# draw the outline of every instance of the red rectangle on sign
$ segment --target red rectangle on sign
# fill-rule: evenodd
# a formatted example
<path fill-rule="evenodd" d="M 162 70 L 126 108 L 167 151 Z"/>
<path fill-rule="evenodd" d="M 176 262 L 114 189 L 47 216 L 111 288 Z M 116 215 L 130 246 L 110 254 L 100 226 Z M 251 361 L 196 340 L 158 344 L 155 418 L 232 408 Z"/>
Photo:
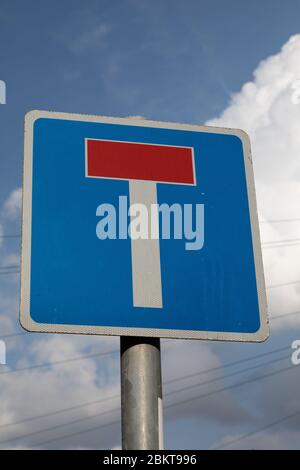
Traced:
<path fill-rule="evenodd" d="M 86 176 L 91 177 L 109 178 L 113 179 L 140 180 L 171 183 L 188 184 L 195 185 L 193 153 L 191 147 L 179 147 L 171 146 L 101 140 L 86 139 Z"/>

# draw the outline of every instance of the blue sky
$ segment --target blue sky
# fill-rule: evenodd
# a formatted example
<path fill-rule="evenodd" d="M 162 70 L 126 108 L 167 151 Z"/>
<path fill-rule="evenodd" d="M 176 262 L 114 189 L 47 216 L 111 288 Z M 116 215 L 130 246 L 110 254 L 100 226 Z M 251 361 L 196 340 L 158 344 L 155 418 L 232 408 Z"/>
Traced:
<path fill-rule="evenodd" d="M 5 234 L 16 234 L 20 232 L 19 193 L 12 193 L 21 186 L 23 153 L 23 117 L 28 110 L 37 109 L 116 116 L 140 115 L 150 119 L 201 124 L 220 117 L 216 124 L 227 124 L 245 128 L 253 139 L 260 218 L 285 219 L 299 216 L 299 190 L 300 170 L 296 159 L 300 150 L 300 142 L 291 136 L 296 134 L 300 106 L 288 107 L 291 80 L 300 76 L 298 42 L 288 43 L 290 37 L 299 34 L 300 1 L 256 0 L 252 2 L 185 0 L 43 1 L 0 0 L 0 78 L 7 84 L 7 104 L 0 107 L 0 224 Z M 233 389 L 220 398 L 206 398 L 166 410 L 165 423 L 167 448 L 207 448 L 264 426 L 297 409 L 297 398 L 292 393 L 299 385 L 300 369 L 284 374 L 290 381 L 284 390 L 282 375 L 271 377 L 267 386 L 257 382 L 248 387 Z M 66 402 L 60 398 L 68 392 L 70 405 L 86 401 L 87 394 L 94 399 L 118 392 L 118 354 L 98 363 L 91 359 L 85 367 L 79 368 L 77 383 L 71 373 L 78 369 L 65 366 L 59 372 L 54 368 L 26 372 L 18 379 L 7 373 L 0 391 L 4 423 L 19 421 L 24 418 L 65 408 Z M 163 347 L 164 380 L 218 366 L 242 358 L 289 346 L 299 331 L 299 322 L 276 322 L 269 341 L 262 345 L 251 345 L 179 342 Z M 117 339 L 84 338 L 30 335 L 8 339 L 9 367 L 23 367 L 118 347 Z M 1 334 L 21 332 L 18 322 L 18 275 L 0 278 L 0 302 Z M 296 250 L 292 256 L 282 249 L 264 257 L 267 285 L 300 279 Z M 119 428 L 114 426 L 48 445 L 65 447 L 114 446 L 119 446 Z M 282 429 L 263 433 L 261 443 L 268 447 L 299 447 L 299 420 L 285 423 Z M 300 292 L 294 287 L 269 290 L 269 306 L 277 314 L 300 310 Z M 67 422 L 78 415 L 68 414 L 10 428 L 4 432 L 7 439 Z M 299 237 L 299 225 L 272 225 L 262 226 L 262 237 L 265 241 Z M 19 239 L 4 240 L 0 249 L 0 266 L 19 262 Z M 73 432 L 71 426 L 29 438 L 19 439 L 7 445 L 30 446 L 37 442 Z M 225 376 L 237 368 L 218 370 L 220 389 L 234 382 Z M 268 365 L 271 371 L 291 365 L 290 359 Z M 196 396 L 194 391 L 179 393 L 173 401 Z M 200 377 L 174 385 L 173 389 L 195 384 Z M 32 405 L 25 413 L 22 393 Z M 82 423 L 82 429 L 95 426 L 97 421 Z M 264 93 L 273 98 L 270 106 L 264 100 Z M 258 65 L 275 54 L 278 59 Z M 266 155 L 274 155 L 273 165 L 265 159 Z M 218 386 L 213 384 L 202 389 L 209 392 Z M 249 377 L 246 373 L 235 378 L 235 382 Z M 280 130 L 282 138 L 278 144 L 275 138 Z M 260 445 L 259 436 L 250 445 Z M 247 88 L 242 88 L 247 81 L 253 83 Z M 259 372 L 254 369 L 249 375 L 253 377 Z M 78 418 L 89 418 L 82 412 Z M 38 385 L 33 389 L 31 384 L 34 380 Z M 290 43 L 282 53 L 281 47 Z M 254 115 L 258 107 L 262 113 Z M 281 151 L 280 142 L 286 143 Z"/>
<path fill-rule="evenodd" d="M 232 93 L 238 91 L 242 84 L 251 79 L 253 71 L 259 61 L 276 52 L 291 35 L 297 33 L 300 1 L 290 1 L 283 8 L 281 0 L 266 0 L 262 2 L 212 1 L 145 1 L 141 0 L 109 1 L 73 1 L 49 2 L 1 0 L 0 19 L 0 35 L 1 79 L 7 81 L 7 105 L 0 108 L 0 123 L 5 132 L 1 137 L 1 174 L 5 175 L 0 191 L 2 199 L 21 177 L 23 116 L 28 109 L 44 109 L 118 116 L 139 115 L 154 119 L 199 123 L 216 116 L 224 109 Z"/>

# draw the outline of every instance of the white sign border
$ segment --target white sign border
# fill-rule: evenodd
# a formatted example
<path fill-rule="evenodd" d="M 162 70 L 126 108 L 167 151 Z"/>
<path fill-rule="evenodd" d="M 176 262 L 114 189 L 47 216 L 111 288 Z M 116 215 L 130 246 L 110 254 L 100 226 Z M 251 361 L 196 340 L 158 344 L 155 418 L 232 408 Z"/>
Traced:
<path fill-rule="evenodd" d="M 249 137 L 245 132 L 239 129 L 213 127 L 209 126 L 191 125 L 130 118 L 118 118 L 99 116 L 56 112 L 35 110 L 27 113 L 25 119 L 24 157 L 23 178 L 22 229 L 21 255 L 20 322 L 25 330 L 33 332 L 60 333 L 124 336 L 138 336 L 168 338 L 252 342 L 261 342 L 267 340 L 269 333 L 266 293 L 261 248 L 257 210 L 252 159 Z M 35 121 L 41 118 L 56 119 L 101 123 L 160 128 L 175 130 L 181 130 L 233 135 L 237 137 L 242 141 L 243 147 L 245 170 L 251 226 L 260 316 L 260 328 L 255 333 L 223 332 L 163 329 L 142 328 L 108 327 L 58 324 L 47 324 L 35 322 L 30 315 L 31 243 L 32 197 L 33 130 Z"/>

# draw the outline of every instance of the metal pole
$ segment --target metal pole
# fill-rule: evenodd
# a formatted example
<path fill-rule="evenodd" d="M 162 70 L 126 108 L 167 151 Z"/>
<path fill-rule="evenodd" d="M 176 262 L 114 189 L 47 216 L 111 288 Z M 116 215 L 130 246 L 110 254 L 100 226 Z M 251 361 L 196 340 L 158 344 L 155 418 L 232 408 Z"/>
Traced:
<path fill-rule="evenodd" d="M 159 450 L 163 448 L 162 435 L 162 394 L 161 371 L 160 339 L 154 338 L 126 337 L 121 337 L 121 406 L 122 428 L 122 446 L 123 450 Z"/>

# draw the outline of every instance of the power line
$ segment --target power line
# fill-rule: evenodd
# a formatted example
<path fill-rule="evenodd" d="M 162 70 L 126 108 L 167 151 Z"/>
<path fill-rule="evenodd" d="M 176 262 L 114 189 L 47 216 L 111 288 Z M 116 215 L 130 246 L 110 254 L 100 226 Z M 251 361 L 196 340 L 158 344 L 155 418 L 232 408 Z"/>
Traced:
<path fill-rule="evenodd" d="M 0 376 L 3 375 L 11 373 L 21 372 L 34 369 L 54 366 L 66 363 L 71 362 L 82 360 L 94 357 L 103 356 L 112 354 L 121 352 L 118 348 L 114 350 L 84 355 L 73 358 L 60 360 L 46 363 L 31 365 L 33 366 L 28 366 L 16 369 L 13 369 L 6 371 L 0 373 Z M 2 338 L 16 336 L 25 335 L 28 333 L 26 332 L 22 333 L 19 333 L 5 336 L 1 336 L 0 339 Z M 166 343 L 169 341 L 164 341 L 162 342 Z"/>
<path fill-rule="evenodd" d="M 0 339 L 3 339 L 20 336 L 28 336 L 35 335 L 36 332 L 32 332 L 26 331 L 27 332 L 13 333 L 12 333 L 4 335 L 0 335 Z M 273 316 L 271 313 L 270 318 L 269 316 L 270 320 L 274 320 L 274 319 L 283 317 L 287 316 L 291 316 L 295 315 L 300 314 L 300 311 L 295 311 L 297 312 L 288 312 L 284 314 L 276 315 Z M 42 333 L 45 334 L 54 334 L 52 333 Z M 59 335 L 59 333 L 56 334 Z M 43 366 L 42 364 L 41 368 Z"/>
<path fill-rule="evenodd" d="M 264 220 L 260 220 L 259 222 L 260 224 L 269 223 L 283 223 L 296 222 L 300 221 L 300 218 L 292 218 L 290 219 L 278 219 Z M 6 234 L 4 235 L 0 235 L 0 238 L 21 238 L 21 234 Z"/>
<path fill-rule="evenodd" d="M 296 417 L 300 415 L 300 411 L 297 411 L 297 412 L 287 415 L 260 428 L 253 431 L 247 433 L 239 437 L 221 445 L 211 448 L 214 450 L 218 450 L 229 446 L 240 441 L 266 430 L 292 418 Z"/>
<path fill-rule="evenodd" d="M 73 362 L 72 358 L 61 361 L 51 362 L 43 364 L 39 364 L 31 366 L 24 368 L 12 370 L 3 373 L 10 373 L 20 371 L 28 370 L 28 368 L 36 368 L 50 366 L 55 365 L 66 362 Z M 0 336 L 0 339 L 3 339 L 20 336 L 27 336 L 34 335 L 34 332 L 29 332 L 25 331 L 27 332 L 13 333 Z M 271 351 L 270 353 L 268 352 L 261 355 L 250 357 L 249 358 L 236 361 L 233 363 L 226 364 L 221 367 L 226 367 L 246 361 L 249 361 L 257 357 L 267 355 L 273 352 Z M 270 320 L 274 320 L 280 318 L 288 316 L 292 316 L 300 314 L 300 311 L 296 311 L 294 312 L 290 312 L 283 314 L 272 316 L 270 316 Z M 81 356 L 73 360 L 77 361 L 81 358 L 84 359 L 91 356 Z M 111 352 L 114 353 L 120 350 L 115 350 Z M 217 370 L 219 367 L 211 369 L 212 370 Z M 286 349 L 286 348 L 276 350 L 279 351 Z"/>
<path fill-rule="evenodd" d="M 288 367 L 277 370 L 261 376 L 250 379 L 228 386 L 226 386 L 218 390 L 212 391 L 205 394 L 180 401 L 166 406 L 166 408 L 171 408 L 169 407 L 177 406 L 191 402 L 200 399 L 215 395 L 216 394 L 229 390 L 240 387 L 246 384 L 258 381 L 269 377 L 274 376 L 282 372 L 285 372 L 296 368 L 295 367 L 294 365 Z"/>
<path fill-rule="evenodd" d="M 300 242 L 294 242 L 296 243 L 281 244 L 275 245 L 275 244 L 264 246 L 262 244 L 262 248 L 265 249 L 271 249 L 285 247 L 299 246 L 300 244 Z"/>
<path fill-rule="evenodd" d="M 264 221 L 260 220 L 259 222 L 260 224 L 267 223 L 284 223 L 300 221 L 300 218 L 294 218 L 290 219 L 285 219 L 269 220 L 262 220 Z"/>
<path fill-rule="evenodd" d="M 79 356 L 74 358 L 67 359 L 51 362 L 42 364 L 38 364 L 21 368 L 5 371 L 0 373 L 0 376 L 3 375 L 11 373 L 21 372 L 38 368 L 45 367 L 50 367 L 54 365 L 62 364 L 70 362 L 74 362 L 77 361 L 94 357 L 104 356 L 112 354 L 117 353 L 119 352 L 119 348 L 115 350 L 108 351 L 97 353 L 95 353 L 83 356 Z"/>
<path fill-rule="evenodd" d="M 14 333 L 3 335 L 0 336 L 0 339 L 5 339 L 13 337 L 22 336 L 28 336 L 35 335 L 35 332 L 31 332 L 27 331 L 26 332 Z M 277 315 L 273 315 L 271 314 L 269 318 L 271 320 L 275 320 L 275 319 L 284 317 L 296 315 L 300 314 L 300 311 L 297 311 L 293 312 L 288 312 L 284 314 Z M 70 358 L 70 362 L 72 361 Z M 45 333 L 43 334 L 48 334 L 46 333 Z M 248 359 L 251 360 L 251 358 Z M 43 365 L 40 366 L 43 367 Z M 226 366 L 225 364 L 224 368 Z"/>
<path fill-rule="evenodd" d="M 10 338 L 12 337 L 28 335 L 29 337 L 32 333 L 27 331 L 26 332 L 14 333 L 3 335 L 0 336 L 0 339 L 6 338 Z"/>
<path fill-rule="evenodd" d="M 93 415 L 94 416 L 89 416 L 72 420 L 67 423 L 62 423 L 51 427 L 44 430 L 35 431 L 33 432 L 17 436 L 16 437 L 3 440 L 0 441 L 0 444 L 4 444 L 4 443 L 13 441 L 18 440 L 23 438 L 27 438 L 40 433 L 41 432 L 46 432 L 55 430 L 59 428 L 80 422 L 81 422 L 97 417 L 105 415 L 109 413 L 118 411 L 118 408 L 114 408 L 114 409 L 98 413 Z M 172 395 L 174 393 L 180 392 L 186 389 L 183 389 L 178 391 L 173 392 L 169 392 L 166 396 Z M 260 368 L 265 365 L 267 364 L 261 364 L 263 365 L 259 365 Z M 204 382 L 200 384 L 201 385 L 203 385 L 207 383 L 208 382 Z M 189 389 L 196 387 L 194 386 L 190 387 L 186 387 Z M 215 381 L 219 379 L 214 379 L 211 381 Z M 198 383 L 197 386 L 199 386 L 199 385 Z"/>
<path fill-rule="evenodd" d="M 300 239 L 296 238 L 297 239 L 281 240 L 263 242 L 261 245 L 262 245 L 262 249 L 268 249 L 273 248 L 271 249 L 280 248 L 291 247 L 300 245 Z M 19 268 L 19 264 L 18 266 L 12 266 L 0 267 L 0 275 L 20 274 L 20 270 L 15 268 Z M 5 236 L 9 238 L 15 237 L 13 236 Z M 287 284 L 282 284 L 285 285 L 289 285 Z"/>
<path fill-rule="evenodd" d="M 300 242 L 300 238 L 291 238 L 293 239 L 288 239 L 278 240 L 262 242 L 262 245 L 269 245 L 282 243 L 287 244 L 285 243 Z"/>
<path fill-rule="evenodd" d="M 300 280 L 295 280 L 297 281 L 286 282 L 288 283 L 282 283 L 270 285 L 265 288 L 269 289 L 274 288 L 287 286 L 291 285 L 298 284 L 300 283 Z"/>
<path fill-rule="evenodd" d="M 251 360 L 260 359 L 263 357 L 290 349 L 290 347 L 282 347 L 284 348 L 279 348 L 257 355 L 229 363 L 204 370 L 197 373 L 190 374 L 180 377 L 169 380 L 164 383 L 164 385 L 168 385 L 172 383 L 177 382 L 191 378 L 222 369 L 226 368 L 230 366 L 235 366 L 247 362 Z M 0 427 L 7 427 L 15 425 L 22 424 L 28 421 L 33 421 L 33 420 L 51 416 L 81 408 L 87 406 L 95 404 L 119 397 L 119 395 L 111 396 L 110 397 L 93 401 L 83 403 L 78 405 L 74 405 L 70 407 L 55 411 L 52 413 L 47 413 L 39 415 L 32 417 L 26 418 L 20 421 L 5 424 L 1 424 Z M 269 360 L 268 362 L 249 368 L 245 371 L 238 371 L 234 373 L 227 375 L 225 378 L 236 374 L 243 373 L 258 367 L 261 367 L 270 363 Z M 212 379 L 212 381 L 220 380 L 225 377 L 220 377 Z M 285 357 L 274 360 L 277 361 L 285 359 Z M 210 381 L 201 383 L 201 385 L 209 382 Z"/>
<path fill-rule="evenodd" d="M 283 283 L 267 286 L 266 287 L 267 289 L 281 287 L 296 284 L 300 283 L 300 280 L 295 280 L 297 281 L 286 282 L 288 283 Z M 8 271 L 0 271 L 0 275 L 14 274 L 18 274 L 21 272 L 18 270 L 10 270 Z"/>
<path fill-rule="evenodd" d="M 221 392 L 239 387 L 248 383 L 263 379 L 280 373 L 285 371 L 290 370 L 295 368 L 295 366 L 289 366 L 291 367 L 281 369 L 277 371 L 271 373 L 245 381 L 214 391 L 195 397 L 171 404 L 166 406 L 165 408 L 168 409 L 172 407 L 181 405 L 193 401 L 208 397 Z M 52 439 L 34 444 L 32 447 L 36 447 L 43 446 L 56 441 L 82 434 L 88 432 L 100 429 L 112 425 L 117 424 L 121 421 L 112 421 L 114 422 L 107 423 L 91 428 L 82 431 L 78 431 L 70 434 L 66 434 L 57 438 Z"/>
<path fill-rule="evenodd" d="M 227 390 L 236 388 L 249 383 L 264 379 L 269 377 L 294 368 L 294 366 L 289 366 L 291 367 L 281 369 L 264 375 L 243 381 L 233 385 L 224 387 L 220 389 L 209 392 L 196 397 L 173 403 L 164 407 L 167 409 L 172 407 L 181 405 L 193 401 L 208 397 L 222 392 Z M 29 437 L 35 434 L 39 434 L 41 432 L 46 432 L 51 431 L 55 429 L 89 419 L 111 412 L 115 412 L 120 410 L 117 408 L 112 409 L 112 410 L 99 413 L 98 415 L 94 415 L 91 417 L 86 417 L 78 419 L 72 421 L 67 423 L 63 423 L 54 427 L 48 428 L 41 430 L 28 434 L 23 435 L 16 438 L 8 439 L 4 441 L 0 441 L 1 444 L 7 442 L 23 438 Z M 79 434 L 102 428 L 103 427 L 117 423 L 119 423 L 119 420 L 115 422 L 106 423 L 105 425 L 100 425 L 95 428 L 90 428 L 86 430 L 66 435 L 40 443 L 33 445 L 35 447 L 48 444 L 49 443 Z M 195 387 L 193 386 L 188 388 L 190 389 Z M 264 364 L 260 365 L 263 366 Z"/>
<path fill-rule="evenodd" d="M 294 311 L 296 312 L 291 312 L 284 314 L 277 315 L 273 316 L 270 317 L 270 319 L 274 320 L 285 317 L 290 316 L 299 315 L 300 313 L 300 311 Z"/>
<path fill-rule="evenodd" d="M 0 373 L 0 375 L 3 374 L 21 372 L 38 368 L 49 367 L 66 363 L 70 362 L 77 361 L 99 356 L 113 354 L 119 352 L 119 349 L 114 349 L 116 350 L 109 351 L 87 355 L 80 356 L 78 357 L 40 364 L 37 364 L 7 371 Z M 205 373 L 209 372 L 223 368 L 231 367 L 235 365 L 249 361 L 255 360 L 257 358 L 269 355 L 270 354 L 288 349 L 289 348 L 279 348 L 281 349 L 271 351 L 244 359 L 236 361 L 232 363 L 225 364 L 221 366 L 202 371 L 201 373 Z M 300 311 L 296 311 L 270 317 L 271 320 L 275 320 L 283 317 L 292 316 L 300 314 Z M 20 333 L 14 333 L 5 335 L 1 335 L 1 338 L 6 338 L 26 335 L 30 332 L 22 332 Z M 198 373 L 192 374 L 188 377 L 194 376 L 200 374 Z M 181 380 L 179 379 L 175 379 L 172 381 Z M 186 376 L 181 379 L 187 378 Z"/>
<path fill-rule="evenodd" d="M 167 396 L 172 395 L 175 393 L 179 393 L 188 390 L 192 390 L 190 389 L 196 388 L 202 385 L 206 385 L 217 381 L 222 379 L 226 379 L 237 375 L 249 372 L 249 371 L 257 369 L 261 367 L 269 365 L 274 363 L 279 362 L 285 359 L 289 359 L 290 357 L 290 353 L 289 355 L 278 358 L 273 359 L 266 362 L 262 364 L 258 364 L 250 367 L 245 370 L 241 370 L 230 373 L 225 376 L 214 378 L 186 387 L 172 391 L 167 394 Z"/>
<path fill-rule="evenodd" d="M 272 249 L 289 247 L 298 246 L 300 245 L 300 238 L 299 241 L 295 241 L 288 243 L 283 242 L 285 241 L 280 242 L 282 241 L 265 242 L 261 244 L 263 249 Z M 293 240 L 299 240 L 297 239 L 290 239 Z"/>
<path fill-rule="evenodd" d="M 4 372 L 0 372 L 0 376 L 3 374 L 7 374 L 12 373 L 21 372 L 38 368 L 49 367 L 66 363 L 86 359 L 103 355 L 107 355 L 112 354 L 119 352 L 119 349 L 115 349 L 115 350 L 104 352 L 87 355 L 84 355 L 73 358 L 65 359 L 47 363 L 37 364 L 16 369 L 12 369 Z M 251 358 L 246 358 L 248 359 L 236 361 L 233 363 L 215 368 L 216 369 L 209 369 L 204 372 L 206 372 L 229 366 L 232 364 L 237 364 L 243 361 L 248 361 L 253 359 Z M 0 339 L 9 337 L 25 335 L 29 333 L 27 332 L 21 333 L 17 333 L 9 335 L 3 336 L 2 335 Z M 261 357 L 269 354 L 268 352 L 262 354 Z M 280 348 L 277 352 L 278 352 L 283 350 L 287 348 Z M 253 357 L 256 358 L 261 355 L 258 355 Z"/>
<path fill-rule="evenodd" d="M 262 246 L 266 247 L 270 245 L 282 244 L 282 246 L 292 246 L 296 244 L 300 243 L 300 238 L 290 238 L 292 239 L 273 240 L 262 242 Z M 270 223 L 285 222 L 300 221 L 300 219 L 287 219 L 287 220 L 267 221 L 262 221 L 259 223 Z M 20 235 L 0 235 L 0 239 L 20 238 L 22 236 Z M 7 267 L 10 268 L 10 266 Z"/>
<path fill-rule="evenodd" d="M 30 446 L 34 448 L 37 447 L 44 446 L 50 443 L 67 438 L 74 437 L 78 435 L 80 435 L 84 433 L 93 431 L 113 425 L 120 424 L 120 420 L 119 419 L 114 421 L 100 425 L 101 426 L 98 425 L 95 427 L 82 431 L 77 431 L 70 434 L 65 435 L 58 438 L 53 439 L 49 439 L 49 440 L 37 443 L 32 446 Z"/>
<path fill-rule="evenodd" d="M 19 274 L 20 272 L 19 270 L 13 271 L 15 270 L 10 270 L 8 271 L 0 271 L 0 275 L 16 274 Z"/>
<path fill-rule="evenodd" d="M 115 394 L 117 395 L 111 395 L 111 396 L 96 400 L 82 403 L 77 405 L 73 405 L 73 406 L 51 412 L 45 413 L 38 415 L 26 418 L 23 419 L 18 421 L 5 424 L 0 424 L 0 428 L 4 428 L 13 426 L 26 423 L 32 421 L 39 419 L 50 417 L 63 413 L 83 408 L 87 406 L 91 406 L 97 404 L 103 403 L 114 399 L 120 398 L 120 394 Z"/>
<path fill-rule="evenodd" d="M 0 267 L 1 270 L 15 269 L 19 269 L 20 265 L 19 264 L 17 265 L 1 266 Z"/>
<path fill-rule="evenodd" d="M 31 369 L 37 367 L 44 367 L 49 365 L 61 363 L 78 360 L 85 358 L 80 356 L 79 358 L 75 358 L 70 360 L 56 361 L 55 363 L 51 363 L 33 366 L 29 367 Z M 183 391 L 187 389 L 194 388 L 197 386 L 214 381 L 219 380 L 222 378 L 217 378 L 212 380 L 189 387 L 176 391 L 170 392 L 170 394 L 179 392 Z M 292 281 L 294 282 L 285 283 L 269 286 L 267 287 L 269 288 L 285 286 L 293 284 L 299 283 L 300 281 Z M 287 315 L 294 315 L 300 312 L 291 312 L 293 313 L 283 315 L 279 315 L 273 318 L 278 318 Z M 7 267 L 0 267 L 0 269 L 15 269 L 17 266 L 9 266 Z M 28 370 L 28 368 L 22 368 L 24 369 L 18 369 L 14 371 L 8 371 L 11 372 L 15 372 L 24 370 Z M 279 360 L 283 360 L 285 357 L 270 361 L 267 363 L 275 362 Z M 249 370 L 254 369 L 261 366 L 265 364 L 260 365 L 249 368 Z M 246 371 L 239 371 L 229 375 L 229 377 L 238 373 L 244 372 Z M 7 274 L 14 273 L 12 270 L 8 272 L 4 272 L 0 274 Z M 285 240 L 282 242 L 289 242 L 293 240 Z M 265 242 L 268 243 L 280 243 L 279 242 Z M 168 406 L 180 405 L 178 404 L 173 404 Z M 85 356 L 88 357 L 96 356 L 94 355 Z M 108 352 L 104 354 L 109 354 L 113 352 L 109 352 Z M 182 380 L 185 378 L 180 378 L 178 380 Z M 12 336 L 16 336 L 19 334 L 11 335 Z M 20 271 L 16 271 L 15 273 L 18 273 Z M 103 354 L 96 354 L 97 356 Z M 118 350 L 114 351 L 114 352 L 118 352 Z M 102 414 L 108 414 L 106 412 Z M 19 335 L 24 334 L 23 332 Z M 70 423 L 71 424 L 74 422 Z"/>
<path fill-rule="evenodd" d="M 14 437 L 15 438 L 10 438 L 3 440 L 0 441 L 0 445 L 5 443 L 10 442 L 24 438 L 27 438 L 33 436 L 42 432 L 47 432 L 55 430 L 65 426 L 71 425 L 91 419 L 96 417 L 103 416 L 109 414 L 113 412 L 119 411 L 119 408 L 114 408 L 114 409 L 102 411 L 102 412 L 94 414 L 93 416 L 87 416 L 75 419 L 75 420 L 70 421 L 67 423 L 61 423 L 43 430 L 35 431 Z"/>
<path fill-rule="evenodd" d="M 184 376 L 180 378 L 181 377 L 173 379 L 172 379 L 167 382 L 168 384 L 181 380 L 194 377 L 206 373 L 214 372 L 218 370 L 236 366 L 237 365 L 243 364 L 247 362 L 262 358 L 267 356 L 288 350 L 290 350 L 290 346 L 279 348 L 269 351 L 242 359 L 237 360 L 220 366 L 216 366 L 199 372 L 200 373 L 195 373 Z"/>
<path fill-rule="evenodd" d="M 22 236 L 20 235 L 15 234 L 11 235 L 0 235 L 0 238 L 3 239 L 15 238 L 19 238 Z"/>

